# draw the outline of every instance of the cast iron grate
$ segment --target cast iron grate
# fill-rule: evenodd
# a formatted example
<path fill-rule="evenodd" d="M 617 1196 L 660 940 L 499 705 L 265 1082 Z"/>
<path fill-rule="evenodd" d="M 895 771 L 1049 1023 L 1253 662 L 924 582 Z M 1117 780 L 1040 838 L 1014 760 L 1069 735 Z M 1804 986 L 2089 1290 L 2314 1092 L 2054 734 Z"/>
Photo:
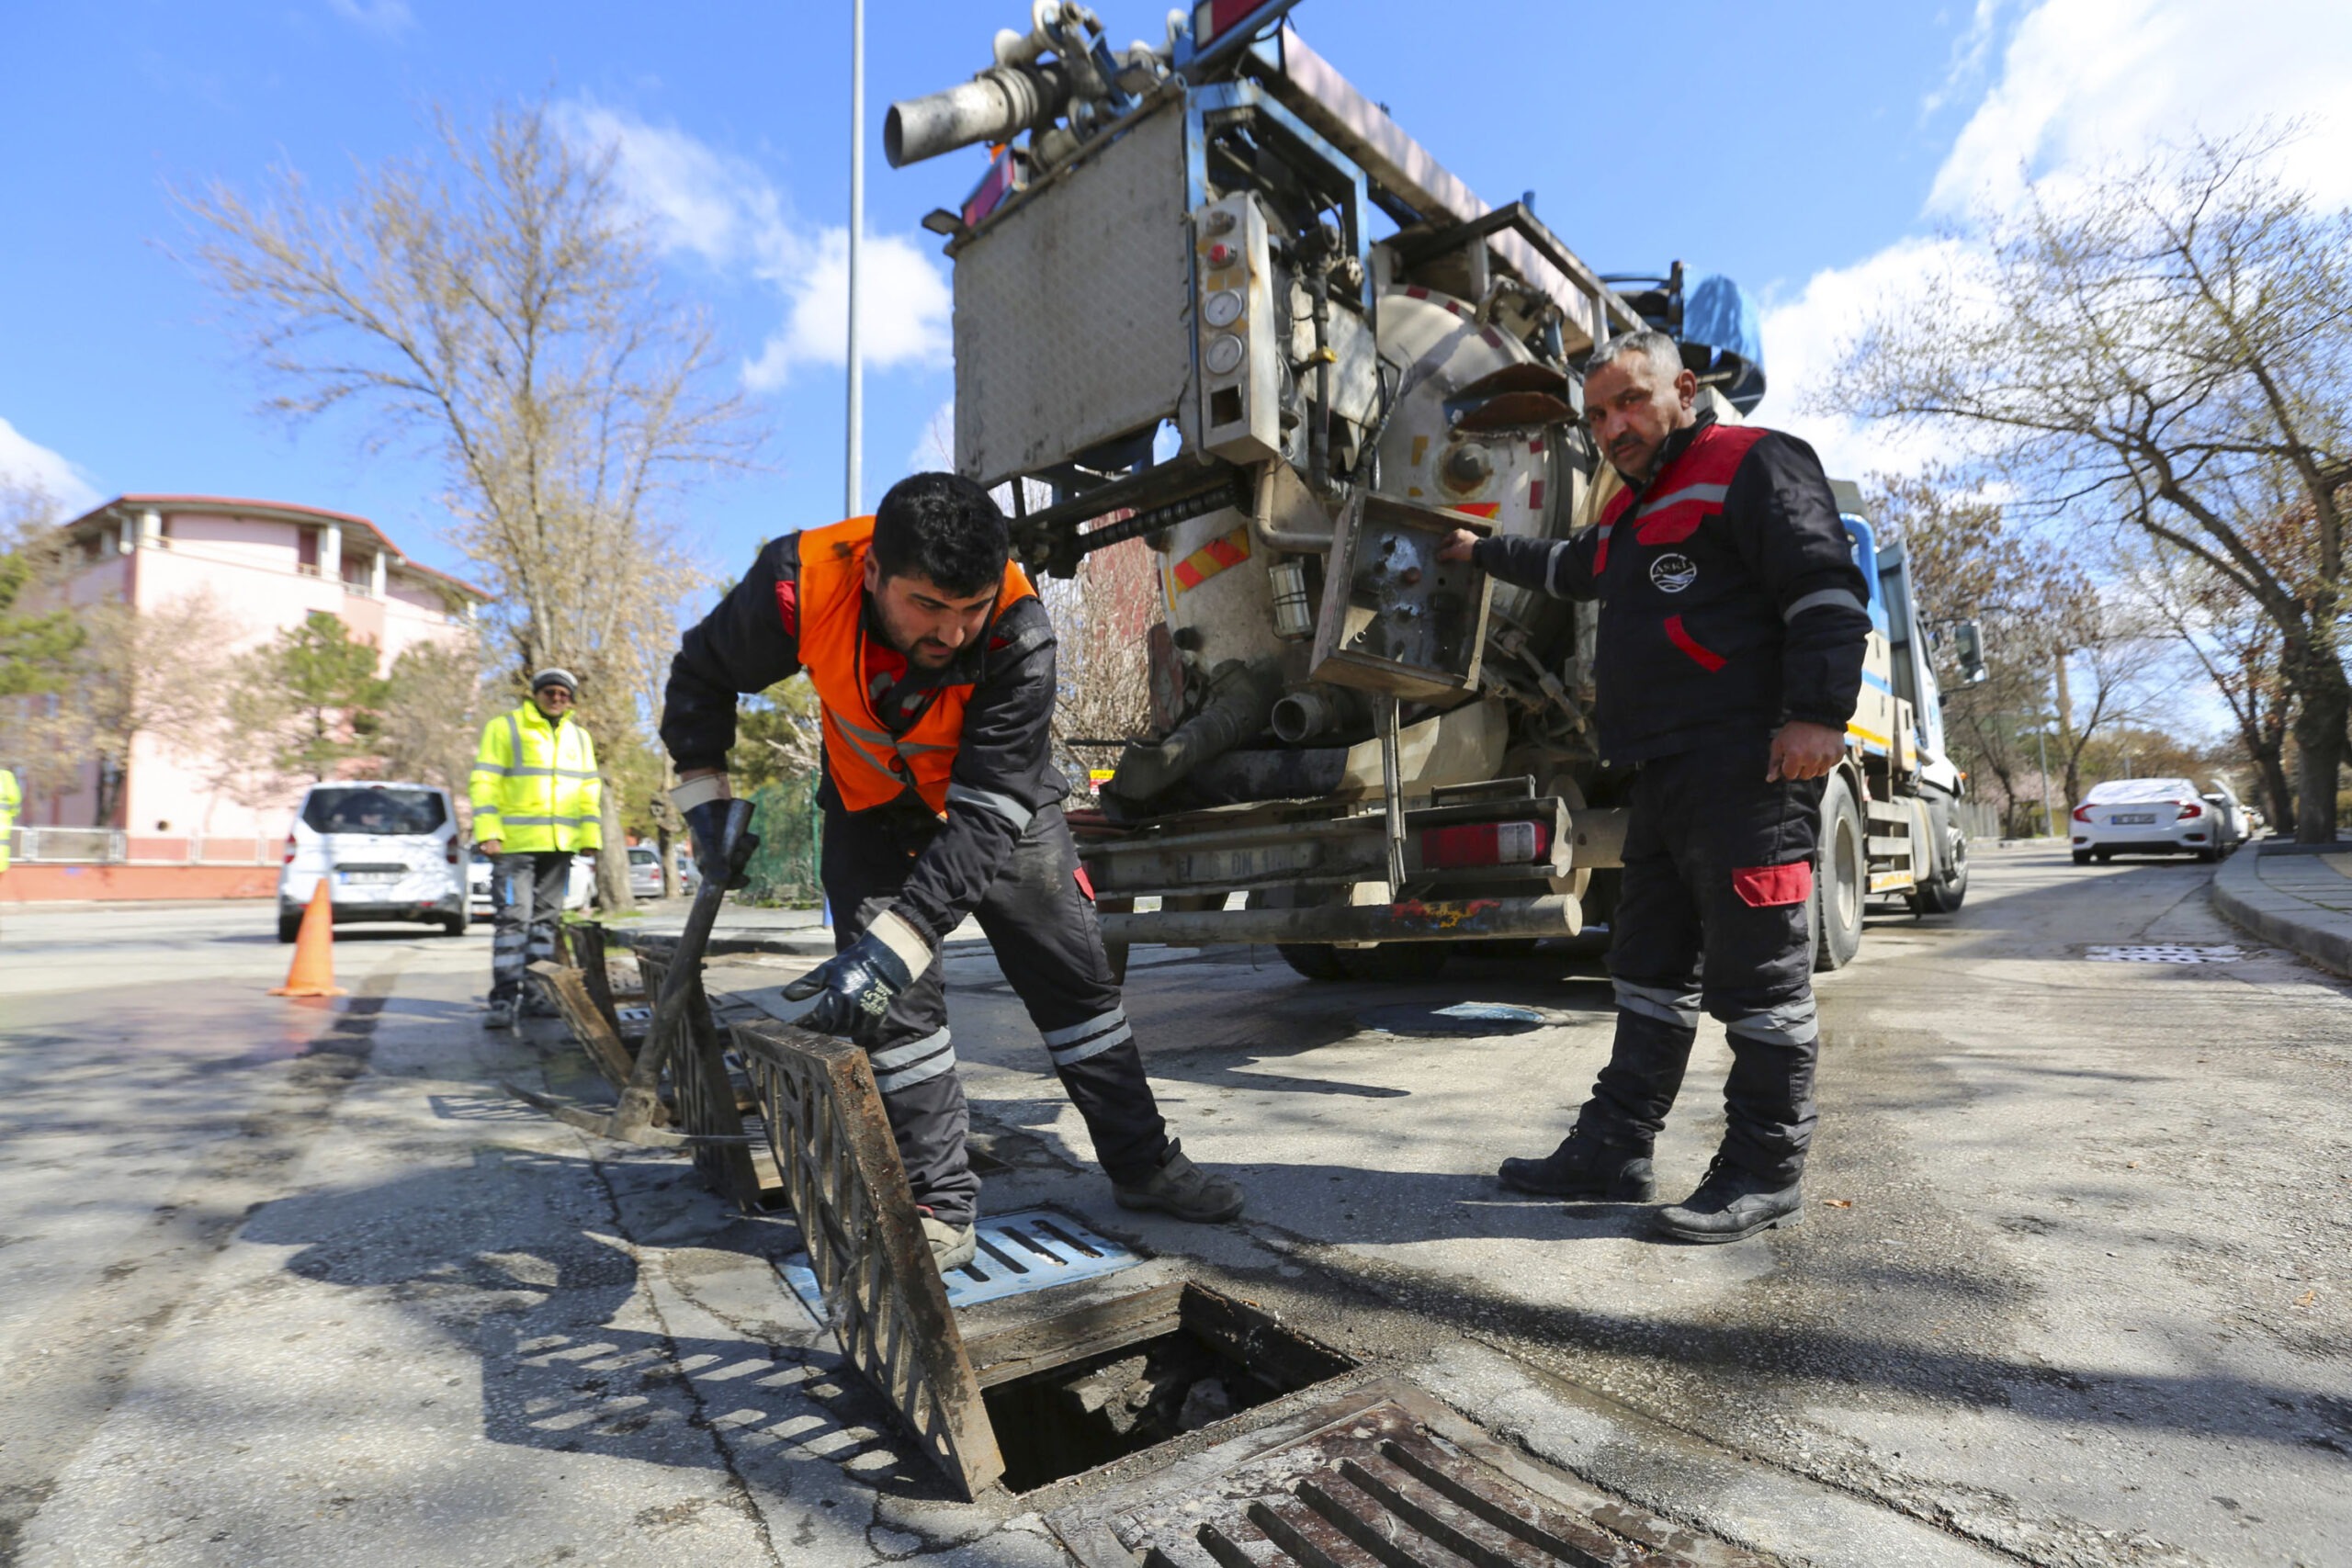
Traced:
<path fill-rule="evenodd" d="M 1056 1511 L 1048 1522 L 1086 1568 L 1767 1568 L 1765 1559 L 1657 1516 L 1509 1450 L 1411 1384 L 1389 1381 L 1357 1392 L 1351 1403 L 1285 1442 L 1236 1440 L 1228 1463 L 1180 1461 L 1141 1485 Z"/>
<path fill-rule="evenodd" d="M 2147 943 L 2140 944 L 2092 945 L 2085 952 L 2088 961 L 2104 962 L 2161 964 L 2207 964 L 2235 963 L 2255 955 L 2233 945 L 2209 946 L 2170 943 Z"/>
<path fill-rule="evenodd" d="M 1094 1233 L 1059 1210 L 1037 1208 L 998 1216 L 982 1216 L 976 1224 L 978 1251 L 971 1263 L 944 1275 L 949 1307 L 959 1308 L 1112 1274 L 1145 1261 L 1136 1252 Z M 786 1282 L 820 1320 L 824 1314 L 823 1292 L 806 1252 L 796 1252 L 775 1265 Z"/>

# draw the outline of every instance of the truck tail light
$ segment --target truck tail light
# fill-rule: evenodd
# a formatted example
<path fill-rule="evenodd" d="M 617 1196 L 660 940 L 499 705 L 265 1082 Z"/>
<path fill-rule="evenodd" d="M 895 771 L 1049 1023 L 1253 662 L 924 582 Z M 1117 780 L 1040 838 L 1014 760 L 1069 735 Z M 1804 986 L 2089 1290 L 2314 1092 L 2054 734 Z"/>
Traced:
<path fill-rule="evenodd" d="M 290 830 L 286 840 L 283 857 L 283 863 L 289 866 L 294 863 L 297 853 L 297 837 Z"/>
<path fill-rule="evenodd" d="M 447 864 L 454 866 L 460 863 L 460 848 L 458 840 L 454 836 L 445 842 L 445 859 Z"/>
<path fill-rule="evenodd" d="M 2071 815 L 2075 820 L 2087 824 L 2092 820 L 2088 806 L 2076 807 Z"/>
<path fill-rule="evenodd" d="M 1420 862 L 1425 869 L 1441 870 L 1529 863 L 1546 856 L 1552 847 L 1550 826 L 1532 821 L 1508 821 L 1429 829 L 1420 833 Z"/>
<path fill-rule="evenodd" d="M 2178 819 L 2185 820 L 2201 817 L 2204 808 L 2201 803 L 2188 802 L 2177 804 L 2178 808 Z"/>

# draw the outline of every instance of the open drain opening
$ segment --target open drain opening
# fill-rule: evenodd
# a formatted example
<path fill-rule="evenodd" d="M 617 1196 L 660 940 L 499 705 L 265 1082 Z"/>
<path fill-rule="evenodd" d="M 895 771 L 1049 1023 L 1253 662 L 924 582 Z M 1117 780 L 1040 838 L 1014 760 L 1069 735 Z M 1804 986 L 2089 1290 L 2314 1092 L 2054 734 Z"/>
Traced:
<path fill-rule="evenodd" d="M 1353 1369 L 1354 1361 L 1288 1328 L 1252 1306 L 1186 1281 L 967 1343 L 1005 1468 L 1002 1483 L 1013 1493 L 1024 1493 L 1147 1450 Z"/>

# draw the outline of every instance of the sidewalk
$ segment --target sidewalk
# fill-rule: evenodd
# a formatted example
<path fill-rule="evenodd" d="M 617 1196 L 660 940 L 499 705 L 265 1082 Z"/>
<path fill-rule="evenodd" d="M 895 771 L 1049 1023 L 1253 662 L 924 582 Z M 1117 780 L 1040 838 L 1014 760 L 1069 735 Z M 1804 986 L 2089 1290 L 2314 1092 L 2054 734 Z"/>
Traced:
<path fill-rule="evenodd" d="M 2246 845 L 2222 863 L 2212 884 L 2213 904 L 2225 918 L 2256 936 L 2284 946 L 2335 973 L 2352 976 L 2352 841 L 2333 850 L 2266 840 Z"/>

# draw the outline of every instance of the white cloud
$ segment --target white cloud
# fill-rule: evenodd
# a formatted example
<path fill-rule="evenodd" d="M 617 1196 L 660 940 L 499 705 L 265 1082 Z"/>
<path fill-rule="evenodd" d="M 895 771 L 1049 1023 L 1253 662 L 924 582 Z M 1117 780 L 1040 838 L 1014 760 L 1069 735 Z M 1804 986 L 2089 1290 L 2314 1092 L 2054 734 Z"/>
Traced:
<path fill-rule="evenodd" d="M 2330 205 L 2352 198 L 2352 110 L 2343 107 L 2341 84 L 2352 72 L 2352 36 L 2340 0 L 2273 0 L 2257 24 L 2204 0 L 2045 0 L 2018 19 L 2000 57 L 1996 78 L 1961 131 L 1934 180 L 1922 218 L 1950 223 L 1978 209 L 2014 209 L 2030 177 L 2065 186 L 2095 176 L 2105 164 L 2143 155 L 2163 141 L 2241 132 L 2262 122 L 2298 122 L 2302 135 L 2280 155 L 2279 172 Z M 1817 272 L 1794 297 L 1766 310 L 1761 324 L 1771 390 L 1762 416 L 1815 444 L 1831 473 L 1857 478 L 1870 470 L 1901 471 L 1953 453 L 1945 442 L 1822 414 L 1813 409 L 1846 344 L 1875 314 L 1967 254 L 1960 242 L 1911 235 L 1855 264 Z M 1987 50 L 1996 6 L 1982 3 L 1956 49 L 1947 88 L 1967 76 L 1969 55 Z"/>
<path fill-rule="evenodd" d="M 398 37 L 413 24 L 414 17 L 407 0 L 327 0 L 329 10 L 357 27 L 388 38 Z"/>
<path fill-rule="evenodd" d="M 1764 310 L 1760 324 L 1769 378 L 1769 400 L 1760 413 L 1767 423 L 1812 443 L 1831 476 L 1859 480 L 1870 473 L 1908 473 L 1948 454 L 1948 443 L 1917 432 L 1897 432 L 1890 426 L 1863 423 L 1812 406 L 1831 378 L 1846 343 L 1864 322 L 1917 295 L 1928 279 L 1953 265 L 1960 247 L 1952 241 L 1908 239 L 1851 266 L 1818 271 L 1794 299 Z"/>
<path fill-rule="evenodd" d="M 745 273 L 771 286 L 782 299 L 785 319 L 741 371 L 746 387 L 763 391 L 781 387 L 804 366 L 845 366 L 847 350 L 848 226 L 808 224 L 796 217 L 786 196 L 751 162 L 719 152 L 684 131 L 654 126 L 599 106 L 574 103 L 561 111 L 567 133 L 582 143 L 615 149 L 617 176 L 628 199 L 650 220 L 657 242 L 667 253 L 692 253 L 722 271 Z M 860 357 L 869 368 L 942 367 L 950 362 L 951 288 L 928 244 L 912 236 L 868 233 L 861 254 Z"/>
<path fill-rule="evenodd" d="M 2027 175 L 2078 176 L 2110 160 L 2134 158 L 2160 141 L 2238 132 L 2263 120 L 2303 120 L 2306 135 L 2282 156 L 2282 173 L 2329 203 L 2352 198 L 2352 118 L 2343 108 L 2343 82 L 2352 67 L 2352 31 L 2341 0 L 2270 0 L 2257 14 L 2194 0 L 2047 0 L 2020 20 L 2004 54 L 2000 77 L 1962 130 L 1937 177 L 1928 200 L 1931 211 L 1955 216 L 1977 201 L 2006 207 L 2020 197 Z"/>
<path fill-rule="evenodd" d="M 7 420 L 0 417 L 0 484 L 45 492 L 70 514 L 85 512 L 105 499 L 83 471 L 62 455 L 26 437 Z"/>

